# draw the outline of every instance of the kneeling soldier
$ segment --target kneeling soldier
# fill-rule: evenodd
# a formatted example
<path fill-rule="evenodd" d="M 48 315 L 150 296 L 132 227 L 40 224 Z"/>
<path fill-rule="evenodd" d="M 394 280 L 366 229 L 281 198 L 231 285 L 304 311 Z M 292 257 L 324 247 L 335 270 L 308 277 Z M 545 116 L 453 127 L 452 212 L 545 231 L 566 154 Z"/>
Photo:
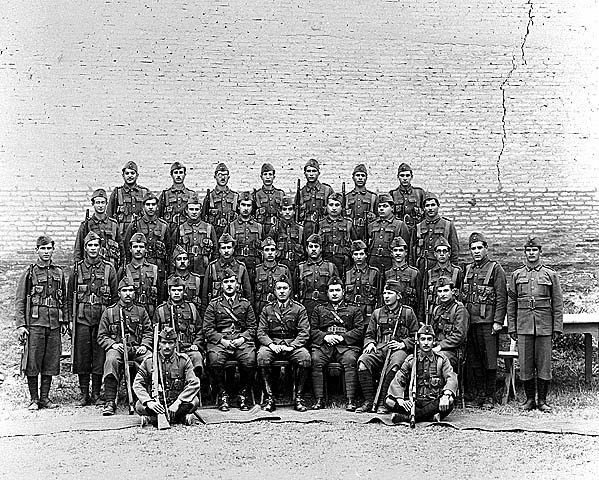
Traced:
<path fill-rule="evenodd" d="M 113 415 L 116 410 L 115 400 L 118 386 L 123 370 L 130 367 L 124 364 L 124 346 L 121 323 L 125 332 L 129 358 L 140 364 L 151 349 L 152 343 L 152 331 L 151 322 L 147 312 L 143 307 L 134 304 L 135 287 L 133 283 L 128 277 L 124 277 L 118 285 L 119 293 L 119 299 L 117 303 L 111 306 L 104 311 L 101 318 L 98 331 L 98 343 L 106 352 L 103 375 L 105 394 L 105 405 L 102 413 L 106 416 Z"/>
<path fill-rule="evenodd" d="M 418 331 L 418 350 L 416 355 L 415 402 L 415 421 L 438 420 L 445 417 L 452 411 L 457 387 L 457 377 L 453 370 L 449 361 L 445 356 L 432 350 L 435 339 L 434 329 L 429 325 L 424 325 Z M 387 407 L 397 412 L 393 417 L 393 423 L 409 422 L 413 399 L 405 399 L 406 389 L 409 389 L 414 360 L 414 355 L 410 355 L 404 362 L 391 383 L 386 400 Z"/>
<path fill-rule="evenodd" d="M 306 348 L 310 333 L 310 326 L 306 310 L 301 304 L 291 299 L 291 281 L 288 276 L 284 275 L 276 280 L 275 287 L 275 300 L 265 306 L 260 314 L 257 335 L 260 346 L 257 356 L 258 365 L 264 384 L 264 391 L 265 397 L 263 409 L 272 413 L 275 409 L 270 377 L 271 371 L 271 364 L 278 359 L 287 359 L 297 367 L 297 383 L 295 395 L 295 410 L 303 412 L 307 410 L 303 402 L 303 394 L 308 369 L 311 363 L 310 355 Z"/>
<path fill-rule="evenodd" d="M 147 356 L 143 361 L 133 383 L 133 390 L 138 399 L 135 408 L 136 412 L 143 417 L 150 417 L 145 420 L 152 424 L 157 424 L 157 415 L 168 412 L 169 423 L 181 423 L 189 425 L 193 423 L 193 413 L 198 407 L 199 403 L 200 381 L 194 373 L 192 362 L 187 355 L 177 352 L 177 333 L 172 327 L 164 327 L 159 335 L 159 352 L 157 357 L 160 364 L 159 370 L 164 391 L 164 398 L 152 398 L 153 357 Z"/>
<path fill-rule="evenodd" d="M 226 268 L 223 273 L 222 286 L 222 295 L 210 301 L 205 312 L 203 330 L 207 343 L 207 347 L 210 370 L 218 389 L 219 402 L 218 406 L 221 411 L 229 411 L 229 396 L 225 386 L 225 365 L 228 360 L 238 361 L 240 378 L 239 403 L 240 410 L 249 411 L 247 396 L 251 393 L 253 379 L 255 374 L 256 358 L 254 339 L 256 332 L 256 321 L 253 309 L 249 301 L 238 294 L 237 274 L 230 268 Z"/>

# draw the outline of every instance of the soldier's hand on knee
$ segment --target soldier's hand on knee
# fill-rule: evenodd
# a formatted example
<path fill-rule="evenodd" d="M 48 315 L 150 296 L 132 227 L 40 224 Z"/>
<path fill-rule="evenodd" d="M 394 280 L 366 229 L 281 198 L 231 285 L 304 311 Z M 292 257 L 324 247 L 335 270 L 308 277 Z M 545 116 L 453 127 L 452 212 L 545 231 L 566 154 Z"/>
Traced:
<path fill-rule="evenodd" d="M 29 334 L 29 332 L 27 328 L 23 326 L 22 326 L 17 329 L 17 331 L 18 341 L 22 344 L 24 344 Z"/>
<path fill-rule="evenodd" d="M 189 348 L 190 351 L 199 351 L 199 349 L 197 345 L 191 345 Z"/>
<path fill-rule="evenodd" d="M 376 346 L 374 343 L 370 343 L 364 347 L 363 352 L 367 354 L 375 353 L 376 351 Z"/>
<path fill-rule="evenodd" d="M 148 350 L 147 347 L 146 347 L 142 345 L 142 346 L 137 347 L 136 352 L 137 355 L 140 356 L 146 354 Z"/>
<path fill-rule="evenodd" d="M 331 334 L 327 334 L 324 338 L 325 343 L 326 343 L 331 346 L 336 344 L 337 342 L 336 338 L 335 340 L 335 335 Z"/>
<path fill-rule="evenodd" d="M 158 414 L 164 414 L 165 410 L 163 406 L 158 402 L 151 400 L 146 405 L 147 408 L 152 411 Z"/>
<path fill-rule="evenodd" d="M 231 341 L 224 338 L 220 340 L 220 342 L 225 349 L 234 349 L 233 343 Z"/>
<path fill-rule="evenodd" d="M 402 409 L 407 412 L 411 411 L 412 406 L 412 402 L 408 400 L 401 399 L 397 399 L 396 402 L 397 408 Z"/>
<path fill-rule="evenodd" d="M 390 340 L 388 343 L 388 348 L 392 351 L 400 350 L 405 347 L 405 344 L 403 342 L 399 342 L 396 340 Z"/>
<path fill-rule="evenodd" d="M 124 348 L 122 343 L 114 343 L 111 348 L 116 350 L 120 353 L 123 354 L 124 352 Z"/>
<path fill-rule="evenodd" d="M 442 413 L 448 410 L 450 405 L 450 398 L 452 398 L 445 394 L 441 396 L 439 403 L 439 409 Z"/>
<path fill-rule="evenodd" d="M 275 353 L 275 354 L 279 354 L 281 350 L 281 346 L 276 344 L 274 342 L 269 345 L 269 349 Z"/>
<path fill-rule="evenodd" d="M 179 399 L 176 399 L 168 408 L 169 414 L 172 415 L 177 414 L 175 413 L 179 410 L 180 406 L 181 403 Z"/>

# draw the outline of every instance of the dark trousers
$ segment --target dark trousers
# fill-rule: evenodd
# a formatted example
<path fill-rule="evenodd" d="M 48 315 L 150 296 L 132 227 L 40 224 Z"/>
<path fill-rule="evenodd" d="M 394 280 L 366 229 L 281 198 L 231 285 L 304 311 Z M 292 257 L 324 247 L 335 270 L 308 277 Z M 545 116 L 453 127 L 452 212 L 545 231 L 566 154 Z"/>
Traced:
<path fill-rule="evenodd" d="M 344 346 L 334 346 L 322 345 L 313 349 L 311 354 L 312 358 L 312 377 L 314 393 L 316 398 L 322 398 L 324 395 L 324 373 L 323 369 L 331 362 L 339 362 L 343 367 L 347 393 L 347 397 L 351 399 L 355 398 L 355 393 L 357 381 L 357 361 L 360 353 L 359 350 Z"/>
<path fill-rule="evenodd" d="M 552 342 L 552 336 L 518 335 L 518 355 L 520 366 L 520 377 L 522 381 L 531 380 L 535 378 L 535 373 L 542 380 L 550 381 L 552 379 L 551 364 Z"/>
<path fill-rule="evenodd" d="M 73 373 L 80 374 L 92 374 L 102 375 L 105 361 L 105 350 L 97 343 L 98 326 L 90 326 L 77 323 L 75 331 L 75 355 L 73 369 Z"/>
<path fill-rule="evenodd" d="M 428 421 L 432 420 L 435 414 L 439 413 L 441 418 L 445 418 L 453 409 L 455 403 L 450 403 L 449 409 L 442 413 L 439 409 L 439 398 L 435 399 L 418 398 L 416 401 L 415 418 L 416 422 L 423 421 Z M 406 411 L 404 408 L 396 407 L 394 410 L 400 413 L 410 414 L 410 411 Z"/>
<path fill-rule="evenodd" d="M 28 359 L 25 371 L 26 376 L 48 375 L 49 376 L 60 374 L 60 357 L 62 349 L 61 341 L 60 328 L 50 329 L 49 327 L 33 326 L 29 326 L 28 351 Z"/>
<path fill-rule="evenodd" d="M 169 414 L 169 421 L 171 424 L 180 423 L 184 423 L 186 415 L 192 413 L 198 409 L 199 403 L 199 399 L 195 396 L 192 402 L 181 402 L 179 407 L 175 414 Z M 135 410 L 138 415 L 143 415 L 152 417 L 156 418 L 157 417 L 156 413 L 151 410 L 147 408 L 138 400 L 135 405 Z"/>

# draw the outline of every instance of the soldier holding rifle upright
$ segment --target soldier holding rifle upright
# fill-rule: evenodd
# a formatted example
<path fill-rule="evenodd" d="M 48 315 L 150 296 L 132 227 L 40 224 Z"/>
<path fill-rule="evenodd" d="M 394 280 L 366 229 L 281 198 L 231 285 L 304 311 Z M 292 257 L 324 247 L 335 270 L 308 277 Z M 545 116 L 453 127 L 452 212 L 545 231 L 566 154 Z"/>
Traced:
<path fill-rule="evenodd" d="M 227 186 L 230 176 L 228 167 L 223 163 L 219 163 L 215 170 L 214 177 L 216 181 L 216 186 L 212 191 L 208 191 L 203 203 L 204 220 L 209 223 L 215 228 L 217 239 L 227 230 L 228 226 L 236 217 L 236 211 L 238 203 L 238 194 Z"/>
<path fill-rule="evenodd" d="M 284 191 L 274 186 L 275 170 L 272 164 L 268 163 L 264 163 L 261 168 L 261 178 L 263 183 L 262 187 L 254 191 L 254 198 L 256 206 L 255 218 L 257 222 L 261 224 L 265 235 L 269 236 L 273 236 L 271 232 L 276 227 L 281 208 Z"/>
<path fill-rule="evenodd" d="M 322 183 L 318 180 L 320 173 L 320 167 L 317 159 L 309 159 L 304 167 L 304 173 L 306 180 L 306 184 L 300 190 L 299 199 L 296 200 L 296 208 L 299 208 L 299 223 L 303 224 L 305 237 L 309 237 L 312 233 L 317 233 L 317 223 L 324 217 L 329 196 L 333 193 L 333 189 L 327 184 Z"/>
<path fill-rule="evenodd" d="M 107 215 L 117 220 L 119 228 L 119 234 L 122 239 L 128 227 L 135 218 L 141 215 L 143 197 L 149 192 L 147 188 L 140 185 L 137 182 L 139 174 L 137 165 L 134 161 L 129 161 L 122 167 L 122 173 L 124 184 L 114 189 L 108 202 Z"/>
<path fill-rule="evenodd" d="M 352 176 L 354 183 L 354 189 L 345 195 L 344 202 L 344 215 L 352 221 L 357 238 L 367 242 L 367 227 L 369 222 L 375 220 L 377 209 L 377 195 L 366 188 L 366 184 L 368 175 L 365 164 L 359 164 L 354 169 Z"/>

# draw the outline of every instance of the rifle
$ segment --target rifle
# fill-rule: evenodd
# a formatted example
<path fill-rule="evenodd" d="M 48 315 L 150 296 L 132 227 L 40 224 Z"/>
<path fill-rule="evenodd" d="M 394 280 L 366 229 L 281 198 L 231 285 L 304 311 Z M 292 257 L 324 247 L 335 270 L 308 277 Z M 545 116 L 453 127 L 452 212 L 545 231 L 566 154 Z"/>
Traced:
<path fill-rule="evenodd" d="M 123 354 L 124 368 L 126 384 L 129 407 L 129 415 L 133 415 L 134 413 L 133 397 L 132 388 L 131 377 L 129 367 L 129 359 L 128 348 L 125 329 L 124 320 L 124 315 L 122 307 L 119 309 L 119 313 L 120 325 L 122 338 L 123 350 L 124 348 Z"/>
<path fill-rule="evenodd" d="M 380 397 L 382 393 L 382 389 L 386 375 L 386 371 L 388 367 L 390 360 L 391 353 L 392 353 L 390 349 L 388 349 L 386 355 L 379 380 L 375 397 L 373 404 L 373 412 L 375 412 L 380 402 Z M 400 308 L 399 314 L 395 323 L 392 335 L 390 339 L 391 341 L 395 338 L 397 327 L 400 322 L 403 306 L 403 304 Z"/>
<path fill-rule="evenodd" d="M 416 410 L 417 388 L 417 354 L 418 340 L 418 336 L 416 333 L 415 337 L 414 348 L 413 360 L 411 370 L 411 374 L 409 390 L 409 395 L 412 405 L 410 411 L 410 428 L 415 428 L 415 414 Z"/>
<path fill-rule="evenodd" d="M 211 191 L 208 187 L 207 191 L 206 198 L 202 206 L 202 212 L 201 214 L 204 220 L 204 221 L 209 222 L 209 218 L 210 200 Z"/>
<path fill-rule="evenodd" d="M 300 179 L 297 179 L 297 183 L 295 199 L 295 219 L 296 223 L 300 224 L 300 214 L 301 192 L 301 186 Z"/>
<path fill-rule="evenodd" d="M 21 358 L 20 371 L 21 375 L 25 375 L 28 360 L 29 328 L 29 319 L 31 303 L 31 280 L 32 276 L 33 264 L 31 264 L 28 270 L 25 282 L 26 299 L 25 310 L 25 325 L 28 329 L 28 333 L 25 337 L 23 344 L 23 349 Z"/>
<path fill-rule="evenodd" d="M 368 221 L 368 215 L 369 211 L 368 210 L 364 210 L 363 214 L 364 224 L 364 243 L 366 244 L 367 248 L 367 252 L 368 254 L 369 242 Z"/>
<path fill-rule="evenodd" d="M 78 290 L 78 271 L 80 262 L 75 262 L 73 273 L 74 280 L 73 281 L 73 288 L 72 311 L 71 340 L 71 358 L 70 356 L 72 372 L 75 373 L 75 359 L 76 337 L 76 322 L 78 314 L 77 292 Z"/>
<path fill-rule="evenodd" d="M 342 182 L 342 216 L 345 216 L 346 202 L 346 183 L 344 182 Z"/>
<path fill-rule="evenodd" d="M 158 338 L 159 326 L 158 323 L 154 326 L 153 351 L 152 391 L 152 397 L 156 402 L 160 403 L 160 392 L 163 388 L 160 381 L 161 379 L 159 373 L 159 363 L 160 361 L 158 353 Z M 161 430 L 170 428 L 170 423 L 165 413 L 157 413 L 158 429 Z M 165 409 L 167 409 L 169 405 L 165 405 Z"/>
<path fill-rule="evenodd" d="M 170 415 L 169 413 L 167 400 L 166 393 L 164 389 L 165 388 L 159 388 L 159 392 L 163 393 L 162 394 L 162 398 L 165 408 L 165 416 L 167 421 L 170 425 Z M 162 368 L 162 366 L 160 362 L 158 362 L 157 365 L 159 379 L 162 383 L 162 387 L 164 384 L 164 378 Z"/>
<path fill-rule="evenodd" d="M 84 224 L 84 239 L 89 232 L 90 231 L 89 226 L 90 211 L 88 207 L 86 210 L 86 212 Z"/>
<path fill-rule="evenodd" d="M 177 332 L 177 337 L 179 336 L 178 331 L 175 320 L 175 311 L 174 306 L 175 305 L 171 304 L 170 309 L 171 321 L 171 325 L 173 329 Z M 179 351 L 179 342 L 177 340 L 175 347 L 178 354 Z"/>

